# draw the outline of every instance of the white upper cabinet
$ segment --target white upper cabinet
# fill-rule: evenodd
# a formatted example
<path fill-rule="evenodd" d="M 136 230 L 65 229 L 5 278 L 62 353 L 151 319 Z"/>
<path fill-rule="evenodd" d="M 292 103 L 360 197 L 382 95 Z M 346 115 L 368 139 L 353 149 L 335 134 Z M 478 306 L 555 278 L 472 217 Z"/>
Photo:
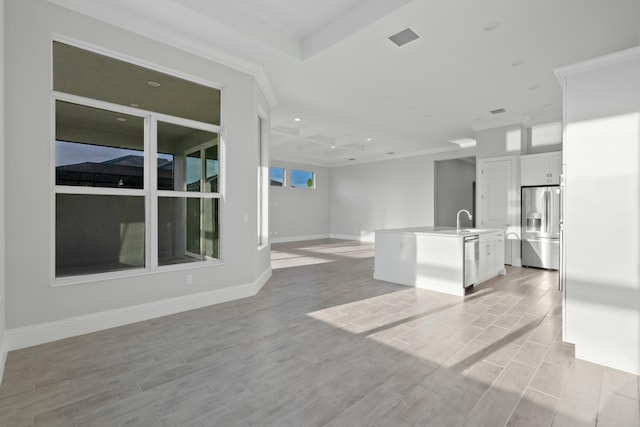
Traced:
<path fill-rule="evenodd" d="M 560 176 L 562 169 L 562 157 L 561 152 L 553 152 L 531 155 L 521 156 L 521 186 L 559 185 L 560 181 Z"/>

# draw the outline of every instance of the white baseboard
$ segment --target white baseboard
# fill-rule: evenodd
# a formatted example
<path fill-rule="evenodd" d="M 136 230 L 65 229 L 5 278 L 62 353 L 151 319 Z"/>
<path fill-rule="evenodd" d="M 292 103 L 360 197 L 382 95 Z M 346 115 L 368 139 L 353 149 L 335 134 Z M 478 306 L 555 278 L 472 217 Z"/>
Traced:
<path fill-rule="evenodd" d="M 320 234 L 316 235 L 293 236 L 287 237 L 275 237 L 270 238 L 270 243 L 279 243 L 292 242 L 312 240 L 326 239 L 330 238 L 330 234 Z"/>
<path fill-rule="evenodd" d="M 7 340 L 6 335 L 4 332 L 0 335 L 1 342 L 0 340 L 0 385 L 2 382 L 7 355 L 8 352 L 6 344 Z"/>
<path fill-rule="evenodd" d="M 583 354 L 579 349 L 579 348 L 576 344 L 575 351 L 575 358 L 591 363 L 611 368 L 617 370 L 629 373 L 633 375 L 640 376 L 640 368 L 636 365 L 633 366 L 617 364 L 618 363 L 612 363 L 608 360 L 598 360 L 597 358 L 593 358 L 588 355 Z"/>
<path fill-rule="evenodd" d="M 350 240 L 366 242 L 374 242 L 374 233 L 371 233 L 367 235 L 355 235 L 333 234 L 326 234 L 312 235 L 298 236 L 284 237 L 270 238 L 270 243 L 277 243 L 294 242 L 312 240 L 327 239 L 332 238 L 330 239 Z"/>
<path fill-rule="evenodd" d="M 71 337 L 156 318 L 203 307 L 254 296 L 258 293 L 271 276 L 271 269 L 269 266 L 255 281 L 251 283 L 168 299 L 80 316 L 73 317 L 62 320 L 7 330 L 3 341 L 4 353 L 15 350 Z"/>
<path fill-rule="evenodd" d="M 272 269 L 270 265 L 258 278 L 255 282 L 255 288 L 254 295 L 257 295 L 272 276 Z"/>
<path fill-rule="evenodd" d="M 375 242 L 375 233 L 370 233 L 366 235 L 352 235 L 336 234 L 332 234 L 331 233 L 330 238 L 334 239 L 351 240 L 365 242 Z"/>

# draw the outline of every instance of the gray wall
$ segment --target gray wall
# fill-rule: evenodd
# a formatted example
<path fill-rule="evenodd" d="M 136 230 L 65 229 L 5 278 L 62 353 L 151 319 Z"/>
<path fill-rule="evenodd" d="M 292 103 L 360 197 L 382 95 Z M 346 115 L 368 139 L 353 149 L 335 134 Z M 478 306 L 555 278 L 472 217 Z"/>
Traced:
<path fill-rule="evenodd" d="M 7 247 L 6 260 L 7 327 L 11 329 L 207 291 L 251 283 L 270 266 L 268 250 L 258 251 L 256 241 L 256 191 L 258 154 L 257 125 L 258 110 L 268 113 L 269 107 L 258 90 L 253 77 L 199 57 L 95 20 L 54 5 L 44 0 L 9 1 L 6 10 L 6 104 L 12 106 L 6 115 L 6 186 L 17 190 L 5 195 L 7 229 L 5 233 Z M 69 286 L 50 287 L 54 259 L 52 171 L 51 74 L 51 34 L 59 34 L 224 86 L 224 103 L 226 158 L 226 190 L 222 213 L 222 246 L 224 263 L 219 265 L 162 272 Z M 192 274 L 193 284 L 185 285 L 185 274 Z"/>
<path fill-rule="evenodd" d="M 315 173 L 315 189 L 293 188 L 289 186 L 283 187 L 270 186 L 269 194 L 270 218 L 270 238 L 272 242 L 299 240 L 310 238 L 328 237 L 330 232 L 330 176 L 329 169 L 323 167 L 280 161 L 273 159 L 270 166 L 286 168 L 287 177 L 291 169 L 311 171 Z"/>
<path fill-rule="evenodd" d="M 5 43 L 4 30 L 4 14 L 5 4 L 4 0 L 0 0 L 0 26 L 2 30 L 0 32 L 0 379 L 1 381 L 4 363 L 4 342 L 5 320 L 6 303 L 5 292 L 5 280 L 6 276 L 5 261 L 5 242 L 6 238 L 5 231 L 5 184 L 6 180 L 5 173 L 5 123 L 4 119 L 5 115 L 4 74 L 4 47 Z"/>
<path fill-rule="evenodd" d="M 434 225 L 434 161 L 447 159 L 474 156 L 474 150 L 467 149 L 458 151 L 432 155 L 426 155 L 332 168 L 331 173 L 331 234 L 336 237 L 372 240 L 376 229 Z"/>
<path fill-rule="evenodd" d="M 469 162 L 455 159 L 457 160 L 444 160 L 435 162 L 435 211 L 434 226 L 441 226 L 456 227 L 457 212 L 462 209 L 466 209 L 474 216 L 473 206 L 474 188 L 473 184 L 476 179 L 476 169 L 475 164 Z M 468 227 L 473 224 L 464 213 L 460 215 L 461 225 Z"/>

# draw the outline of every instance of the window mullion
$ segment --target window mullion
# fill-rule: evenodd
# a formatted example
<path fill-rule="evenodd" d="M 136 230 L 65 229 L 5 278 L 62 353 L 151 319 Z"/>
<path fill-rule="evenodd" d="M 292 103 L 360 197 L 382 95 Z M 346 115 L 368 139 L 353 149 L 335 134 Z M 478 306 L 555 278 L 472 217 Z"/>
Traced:
<path fill-rule="evenodd" d="M 158 218 L 157 159 L 157 119 L 153 116 L 146 117 L 145 138 L 145 157 L 147 157 L 145 179 L 145 186 L 147 201 L 146 205 L 148 209 L 146 216 L 146 237 L 147 249 L 146 260 L 148 269 L 155 269 L 158 265 Z"/>
<path fill-rule="evenodd" d="M 201 196 L 200 201 L 200 253 L 202 258 L 205 259 L 206 258 L 205 237 L 205 207 L 204 200 Z M 207 163 L 206 154 L 206 150 L 204 146 L 200 147 L 201 169 L 201 176 L 200 193 L 204 193 L 205 189 L 206 181 L 206 161 Z"/>

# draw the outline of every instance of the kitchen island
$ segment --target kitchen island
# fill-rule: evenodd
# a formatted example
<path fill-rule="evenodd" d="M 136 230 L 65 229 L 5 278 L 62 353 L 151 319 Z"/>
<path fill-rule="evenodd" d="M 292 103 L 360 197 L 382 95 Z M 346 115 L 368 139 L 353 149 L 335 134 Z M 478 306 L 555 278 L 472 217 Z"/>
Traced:
<path fill-rule="evenodd" d="M 374 278 L 380 280 L 461 296 L 465 295 L 466 288 L 487 280 L 499 274 L 505 274 L 504 259 L 504 229 L 462 229 L 434 227 L 416 227 L 399 229 L 379 230 L 375 231 L 375 263 Z"/>

